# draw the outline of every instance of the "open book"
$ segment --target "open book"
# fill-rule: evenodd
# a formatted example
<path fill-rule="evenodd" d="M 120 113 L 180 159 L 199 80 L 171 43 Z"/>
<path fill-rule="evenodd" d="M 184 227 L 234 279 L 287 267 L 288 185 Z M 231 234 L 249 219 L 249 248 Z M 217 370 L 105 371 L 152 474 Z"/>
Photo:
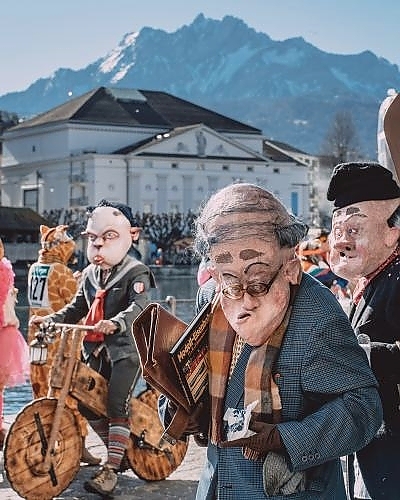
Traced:
<path fill-rule="evenodd" d="M 187 325 L 157 303 L 150 303 L 135 320 L 132 325 L 132 333 L 135 341 L 141 364 L 143 378 L 153 387 L 191 414 L 207 388 L 208 384 L 208 329 L 212 311 L 212 304 L 207 304 L 193 320 Z"/>
<path fill-rule="evenodd" d="M 208 331 L 212 304 L 208 302 L 199 313 L 189 324 L 178 341 L 174 346 L 170 352 L 171 358 L 177 372 L 190 407 L 194 407 L 201 398 L 208 385 Z"/>

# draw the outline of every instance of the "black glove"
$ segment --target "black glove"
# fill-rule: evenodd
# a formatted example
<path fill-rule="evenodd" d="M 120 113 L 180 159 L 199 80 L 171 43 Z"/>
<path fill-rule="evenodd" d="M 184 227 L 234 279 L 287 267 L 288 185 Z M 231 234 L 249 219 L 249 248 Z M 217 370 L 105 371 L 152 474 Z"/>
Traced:
<path fill-rule="evenodd" d="M 219 446 L 223 448 L 236 447 L 245 447 L 265 456 L 269 451 L 284 451 L 285 448 L 278 430 L 275 424 L 270 424 L 250 419 L 249 429 L 257 433 L 247 438 L 242 438 L 234 440 L 221 442 Z"/>

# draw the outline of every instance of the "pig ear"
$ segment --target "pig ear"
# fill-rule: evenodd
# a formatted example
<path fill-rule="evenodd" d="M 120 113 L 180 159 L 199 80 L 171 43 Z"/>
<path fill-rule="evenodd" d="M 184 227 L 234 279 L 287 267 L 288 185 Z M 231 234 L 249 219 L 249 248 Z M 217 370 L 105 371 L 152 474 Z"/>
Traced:
<path fill-rule="evenodd" d="M 388 147 L 395 171 L 394 173 L 398 184 L 400 179 L 400 94 L 397 94 L 389 105 L 383 119 L 383 128 L 386 141 Z M 390 165 L 382 165 L 389 169 L 390 169 Z"/>

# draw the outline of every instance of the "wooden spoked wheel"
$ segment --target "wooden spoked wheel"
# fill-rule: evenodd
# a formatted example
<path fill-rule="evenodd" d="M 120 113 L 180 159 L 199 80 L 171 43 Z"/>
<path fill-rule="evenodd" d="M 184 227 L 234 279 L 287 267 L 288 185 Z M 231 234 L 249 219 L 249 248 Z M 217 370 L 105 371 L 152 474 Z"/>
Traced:
<path fill-rule="evenodd" d="M 132 398 L 130 405 L 130 416 L 131 438 L 126 453 L 130 465 L 135 474 L 141 479 L 149 481 L 154 481 L 163 480 L 176 470 L 184 458 L 188 447 L 188 440 L 180 440 L 174 445 L 169 445 L 164 449 L 159 448 L 158 445 L 163 432 L 163 428 L 158 416 L 157 403 L 159 394 L 152 389 L 144 391 L 138 398 Z"/>
<path fill-rule="evenodd" d="M 40 398 L 27 405 L 18 415 L 9 429 L 5 443 L 4 452 L 4 467 L 11 486 L 21 497 L 30 500 L 50 500 L 66 489 L 79 470 L 82 447 L 81 434 L 73 413 L 68 407 L 64 407 L 51 461 L 52 467 L 44 467 L 45 444 L 49 441 L 57 403 L 57 399 L 49 398 Z"/>

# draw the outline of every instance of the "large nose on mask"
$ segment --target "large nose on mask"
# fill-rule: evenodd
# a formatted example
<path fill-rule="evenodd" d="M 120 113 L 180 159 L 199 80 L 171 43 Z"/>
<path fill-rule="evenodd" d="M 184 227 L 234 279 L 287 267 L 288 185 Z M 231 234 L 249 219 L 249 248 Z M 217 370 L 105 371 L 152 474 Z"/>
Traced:
<path fill-rule="evenodd" d="M 353 250 L 354 246 L 352 243 L 345 239 L 344 235 L 343 237 L 339 239 L 334 239 L 336 240 L 332 243 L 331 241 L 331 244 L 335 250 L 339 252 L 339 253 L 344 252 L 349 252 Z"/>
<path fill-rule="evenodd" d="M 104 242 L 103 238 L 101 236 L 97 236 L 95 240 L 91 243 L 97 248 L 99 248 L 103 246 Z"/>

